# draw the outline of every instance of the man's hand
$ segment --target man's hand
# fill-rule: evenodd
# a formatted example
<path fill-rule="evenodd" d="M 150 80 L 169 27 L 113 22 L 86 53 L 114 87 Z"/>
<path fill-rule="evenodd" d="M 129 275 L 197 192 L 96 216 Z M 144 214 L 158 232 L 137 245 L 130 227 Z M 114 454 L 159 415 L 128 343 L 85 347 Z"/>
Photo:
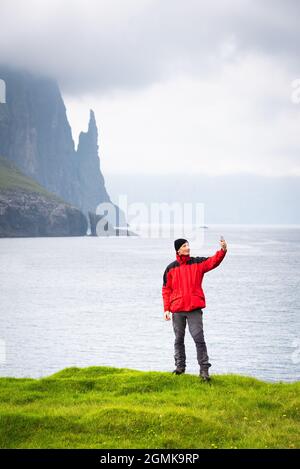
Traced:
<path fill-rule="evenodd" d="M 171 315 L 170 311 L 165 311 L 164 314 L 164 319 L 168 321 L 169 319 L 170 321 L 170 313 Z"/>
<path fill-rule="evenodd" d="M 222 250 L 227 251 L 227 244 L 223 237 L 221 237 L 220 241 L 221 249 L 224 249 Z"/>

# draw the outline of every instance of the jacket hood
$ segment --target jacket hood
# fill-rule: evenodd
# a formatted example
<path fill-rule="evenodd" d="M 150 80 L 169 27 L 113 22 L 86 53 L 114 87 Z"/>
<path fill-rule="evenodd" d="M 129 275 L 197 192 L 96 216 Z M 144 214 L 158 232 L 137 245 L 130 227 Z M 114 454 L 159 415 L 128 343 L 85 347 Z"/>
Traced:
<path fill-rule="evenodd" d="M 177 253 L 176 252 L 176 257 L 177 261 L 181 264 L 185 264 L 191 257 L 190 255 L 180 255 Z"/>

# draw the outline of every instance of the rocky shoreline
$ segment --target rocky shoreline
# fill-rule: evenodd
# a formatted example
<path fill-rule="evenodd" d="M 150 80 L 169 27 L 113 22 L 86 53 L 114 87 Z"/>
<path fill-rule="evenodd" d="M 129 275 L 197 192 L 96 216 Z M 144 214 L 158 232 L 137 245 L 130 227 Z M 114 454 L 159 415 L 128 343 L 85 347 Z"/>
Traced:
<path fill-rule="evenodd" d="M 87 231 L 88 224 L 85 215 L 77 208 L 69 204 L 65 203 L 54 195 L 50 196 L 37 192 L 18 188 L 0 189 L 0 237 L 29 237 L 52 236 L 85 236 Z"/>

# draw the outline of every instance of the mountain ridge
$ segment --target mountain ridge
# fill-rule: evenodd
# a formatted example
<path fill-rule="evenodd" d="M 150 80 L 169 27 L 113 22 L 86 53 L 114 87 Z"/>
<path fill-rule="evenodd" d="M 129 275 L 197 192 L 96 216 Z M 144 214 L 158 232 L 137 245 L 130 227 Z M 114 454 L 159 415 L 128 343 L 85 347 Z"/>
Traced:
<path fill-rule="evenodd" d="M 85 215 L 89 222 L 89 212 L 95 213 L 99 204 L 103 202 L 111 203 L 116 209 L 117 220 L 107 220 L 115 226 L 126 224 L 123 212 L 112 202 L 106 189 L 103 175 L 100 169 L 100 160 L 98 152 L 98 132 L 94 112 L 90 110 L 90 120 L 87 132 L 81 132 L 79 144 L 76 151 L 72 134 L 72 130 L 67 117 L 65 105 L 57 82 L 52 78 L 17 69 L 0 64 L 0 78 L 4 80 L 6 88 L 6 102 L 0 104 L 0 153 L 18 166 L 23 173 L 35 180 L 49 191 L 61 197 L 67 202 L 79 208 Z"/>

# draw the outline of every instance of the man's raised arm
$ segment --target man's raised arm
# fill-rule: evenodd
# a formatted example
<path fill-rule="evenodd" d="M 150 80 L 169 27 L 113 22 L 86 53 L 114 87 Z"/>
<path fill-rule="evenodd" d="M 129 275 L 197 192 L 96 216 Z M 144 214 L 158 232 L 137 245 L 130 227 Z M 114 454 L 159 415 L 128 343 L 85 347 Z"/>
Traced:
<path fill-rule="evenodd" d="M 221 240 L 220 243 L 221 247 L 213 256 L 209 257 L 201 264 L 204 272 L 207 272 L 215 268 L 221 263 L 225 256 L 227 251 L 227 244 L 225 240 Z"/>

